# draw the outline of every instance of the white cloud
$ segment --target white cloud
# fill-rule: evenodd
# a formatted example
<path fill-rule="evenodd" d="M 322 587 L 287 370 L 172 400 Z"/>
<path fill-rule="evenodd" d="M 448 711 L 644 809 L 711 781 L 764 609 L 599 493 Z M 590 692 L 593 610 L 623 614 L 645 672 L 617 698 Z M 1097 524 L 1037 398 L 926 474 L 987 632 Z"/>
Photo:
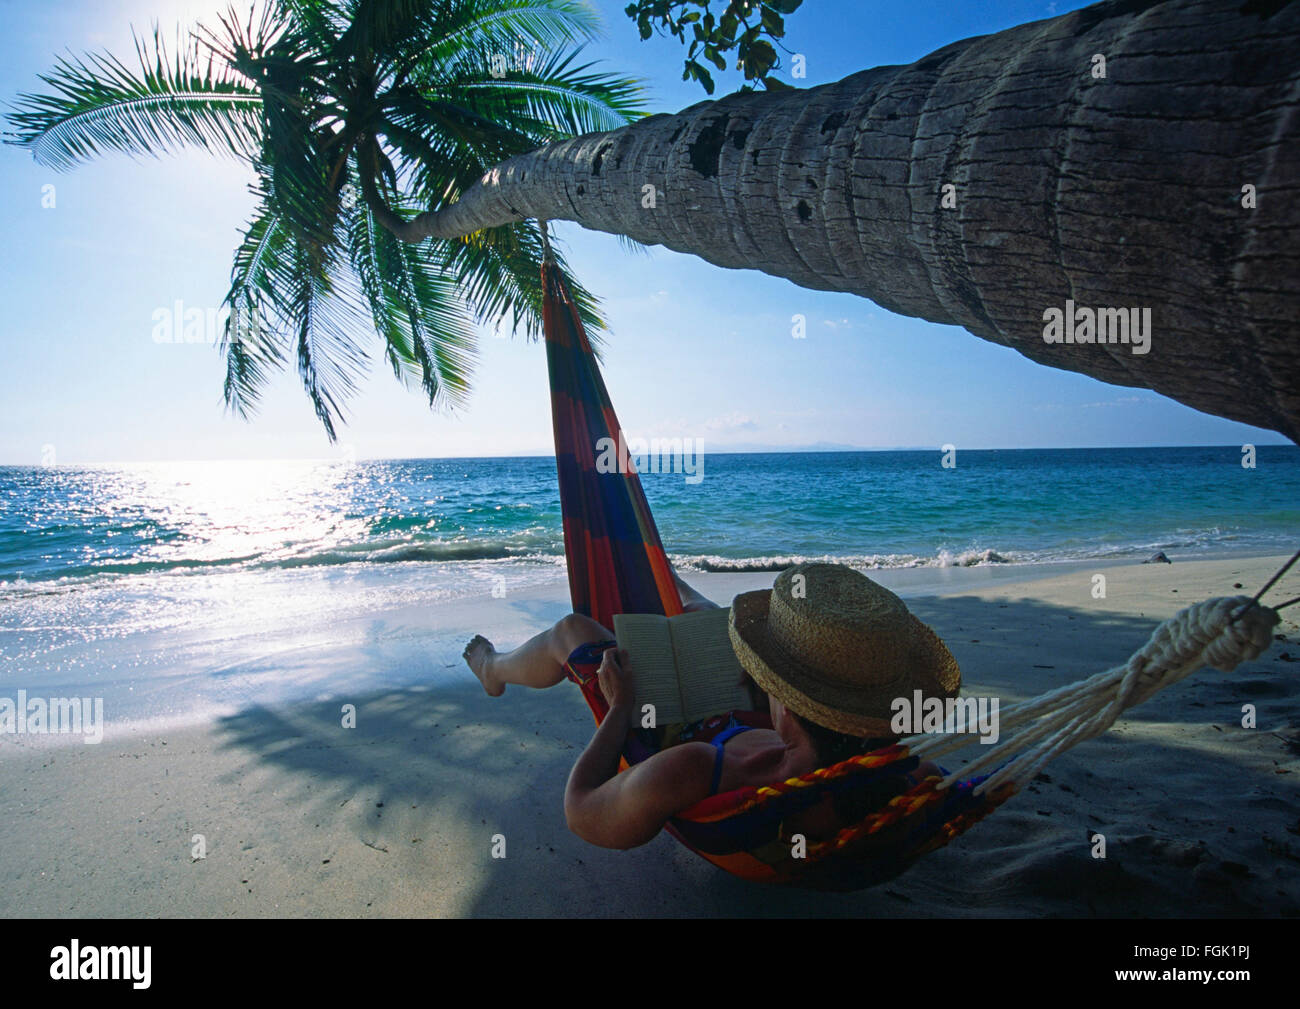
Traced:
<path fill-rule="evenodd" d="M 760 429 L 760 424 L 751 416 L 736 412 L 727 415 L 711 418 L 702 424 L 702 430 L 707 433 L 714 434 L 723 434 L 744 431 L 754 431 Z"/>

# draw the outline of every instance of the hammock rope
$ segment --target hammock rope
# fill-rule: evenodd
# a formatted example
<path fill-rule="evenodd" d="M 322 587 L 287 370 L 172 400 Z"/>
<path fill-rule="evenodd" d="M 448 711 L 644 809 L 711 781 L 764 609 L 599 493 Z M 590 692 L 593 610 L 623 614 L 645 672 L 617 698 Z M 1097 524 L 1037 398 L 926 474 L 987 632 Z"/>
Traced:
<path fill-rule="evenodd" d="M 999 729 L 1005 730 L 1032 723 L 1032 727 L 1004 737 L 961 770 L 960 778 L 1011 759 L 975 789 L 977 794 L 1009 784 L 1017 788 L 1034 777 L 1045 764 L 1067 750 L 1108 730 L 1125 710 L 1142 703 L 1161 690 L 1208 666 L 1226 673 L 1262 654 L 1272 643 L 1272 630 L 1281 621 L 1276 611 L 1240 596 L 1209 599 L 1185 608 L 1155 629 L 1146 644 L 1121 665 L 999 711 Z M 907 745 L 912 755 L 927 759 L 971 745 L 970 735 L 954 732 L 950 723 L 945 732 L 925 734 Z M 942 780 L 941 788 L 951 786 L 960 777 L 955 773 Z"/>
<path fill-rule="evenodd" d="M 1300 549 L 1298 549 L 1284 565 L 1272 576 L 1239 613 L 1233 615 L 1231 622 L 1235 623 L 1243 614 L 1259 603 L 1263 595 L 1284 576 L 1287 571 L 1300 559 Z M 1274 607 L 1275 611 L 1279 610 L 1300 600 L 1300 596 Z"/>
<path fill-rule="evenodd" d="M 537 224 L 539 231 L 543 252 L 543 263 L 550 265 L 555 263 L 549 236 L 549 222 L 546 220 L 538 220 Z"/>

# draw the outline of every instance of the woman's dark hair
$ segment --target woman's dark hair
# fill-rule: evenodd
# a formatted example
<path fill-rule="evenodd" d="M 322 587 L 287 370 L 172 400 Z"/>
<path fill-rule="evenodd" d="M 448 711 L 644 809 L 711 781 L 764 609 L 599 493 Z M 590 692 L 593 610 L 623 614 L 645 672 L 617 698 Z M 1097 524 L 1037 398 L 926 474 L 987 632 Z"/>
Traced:
<path fill-rule="evenodd" d="M 818 758 L 820 767 L 828 767 L 860 754 L 891 745 L 897 741 L 895 737 L 887 737 L 866 739 L 841 733 L 818 724 L 787 709 L 809 737 Z"/>
<path fill-rule="evenodd" d="M 811 741 L 820 768 L 829 767 L 855 756 L 892 745 L 898 741 L 897 736 L 862 738 L 837 732 L 812 721 L 786 708 L 787 714 L 801 726 Z M 858 823 L 871 813 L 881 808 L 892 798 L 910 787 L 910 783 L 902 773 L 880 779 L 865 787 L 856 784 L 852 787 L 834 788 L 831 793 L 834 812 L 841 825 L 846 826 Z M 746 675 L 743 682 L 763 693 L 751 676 Z"/>
<path fill-rule="evenodd" d="M 861 738 L 837 732 L 820 725 L 787 709 L 787 711 L 805 731 L 812 743 L 821 768 L 832 766 L 854 756 L 892 745 L 898 741 L 896 737 Z M 878 781 L 867 787 L 831 791 L 832 803 L 836 816 L 843 826 L 848 826 L 859 822 L 911 785 L 905 777 L 901 774 Z"/>

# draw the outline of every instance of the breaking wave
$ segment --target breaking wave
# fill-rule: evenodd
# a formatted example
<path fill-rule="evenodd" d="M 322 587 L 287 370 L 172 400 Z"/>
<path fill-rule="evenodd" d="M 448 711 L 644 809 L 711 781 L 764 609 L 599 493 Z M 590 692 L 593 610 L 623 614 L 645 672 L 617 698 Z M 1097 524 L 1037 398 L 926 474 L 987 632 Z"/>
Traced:
<path fill-rule="evenodd" d="M 1015 555 L 990 549 L 972 549 L 956 553 L 943 549 L 931 556 L 907 554 L 835 555 L 781 555 L 731 558 L 714 555 L 674 555 L 672 563 L 686 570 L 733 573 L 778 572 L 799 564 L 820 562 L 845 564 L 860 569 L 910 568 L 933 567 L 969 567 L 987 564 L 1008 564 L 1033 562 L 1041 558 Z"/>

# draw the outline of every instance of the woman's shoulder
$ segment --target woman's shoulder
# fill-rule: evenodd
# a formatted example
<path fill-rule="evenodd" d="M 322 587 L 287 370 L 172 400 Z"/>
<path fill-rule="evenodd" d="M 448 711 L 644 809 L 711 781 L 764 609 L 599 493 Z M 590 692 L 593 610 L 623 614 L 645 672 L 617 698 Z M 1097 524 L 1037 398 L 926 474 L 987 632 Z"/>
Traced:
<path fill-rule="evenodd" d="M 708 796 L 713 771 L 714 747 L 707 742 L 683 742 L 655 754 L 631 768 L 639 779 L 639 787 L 653 791 L 659 797 L 672 797 L 672 803 L 678 810 L 687 808 Z"/>

